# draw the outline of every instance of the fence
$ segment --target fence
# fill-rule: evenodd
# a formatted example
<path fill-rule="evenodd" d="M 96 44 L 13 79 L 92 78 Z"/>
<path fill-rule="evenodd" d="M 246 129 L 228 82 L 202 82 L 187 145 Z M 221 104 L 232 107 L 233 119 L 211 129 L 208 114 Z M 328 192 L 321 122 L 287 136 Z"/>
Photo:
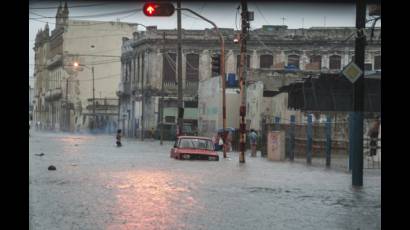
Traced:
<path fill-rule="evenodd" d="M 298 162 L 305 162 L 310 165 L 338 167 L 348 169 L 351 164 L 349 156 L 349 136 L 341 130 L 346 130 L 348 135 L 350 131 L 349 122 L 343 121 L 334 121 L 328 116 L 326 122 L 313 122 L 310 114 L 307 118 L 307 123 L 296 123 L 294 115 L 289 120 L 285 119 L 281 119 L 277 117 L 273 119 L 264 119 L 264 121 L 274 121 L 273 123 L 267 122 L 262 122 L 262 128 L 258 135 L 257 150 L 261 152 L 262 156 L 266 157 L 267 153 L 267 132 L 276 130 L 285 132 L 286 139 L 285 148 L 285 155 L 287 160 Z M 364 137 L 363 142 L 364 152 L 364 168 L 369 169 L 381 169 L 381 138 L 377 139 L 376 155 L 370 156 L 370 138 Z M 232 132 L 232 151 L 239 151 L 239 131 Z M 365 120 L 364 134 L 367 135 L 367 128 L 366 124 L 372 122 L 371 118 Z M 250 148 L 248 139 L 245 147 Z"/>

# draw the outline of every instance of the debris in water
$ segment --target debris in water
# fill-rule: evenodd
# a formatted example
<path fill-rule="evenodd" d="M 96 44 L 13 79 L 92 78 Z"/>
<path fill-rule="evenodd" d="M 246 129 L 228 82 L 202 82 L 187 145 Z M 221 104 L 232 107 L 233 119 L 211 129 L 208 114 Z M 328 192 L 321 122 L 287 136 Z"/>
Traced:
<path fill-rule="evenodd" d="M 56 170 L 56 167 L 52 165 L 51 164 L 48 168 L 48 170 L 51 170 L 49 171 L 54 170 L 52 171 Z"/>

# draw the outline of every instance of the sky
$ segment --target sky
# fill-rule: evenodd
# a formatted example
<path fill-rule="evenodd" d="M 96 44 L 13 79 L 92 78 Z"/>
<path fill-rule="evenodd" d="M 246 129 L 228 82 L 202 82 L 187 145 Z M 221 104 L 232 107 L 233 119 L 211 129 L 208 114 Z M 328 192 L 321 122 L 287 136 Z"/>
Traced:
<path fill-rule="evenodd" d="M 331 3 L 275 2 L 259 2 L 253 1 L 248 3 L 248 10 L 254 12 L 254 21 L 250 21 L 251 29 L 259 28 L 263 25 L 286 25 L 290 28 L 329 27 L 336 27 L 355 26 L 355 5 L 351 3 Z M 69 9 L 69 18 L 77 20 L 106 21 L 117 21 L 135 23 L 139 23 L 146 26 L 155 25 L 160 29 L 175 29 L 177 25 L 177 18 L 176 13 L 170 17 L 148 17 L 143 14 L 141 9 L 143 5 L 142 1 L 127 2 L 67 1 Z M 237 9 L 241 1 L 233 2 L 234 1 L 225 2 L 185 2 L 182 0 L 181 6 L 193 10 L 212 21 L 220 28 L 229 28 L 240 29 L 240 13 Z M 43 29 L 47 21 L 51 32 L 55 26 L 55 17 L 60 1 L 38 1 L 30 0 L 29 5 L 29 76 L 30 85 L 33 86 L 34 54 L 33 48 L 36 34 L 39 29 Z M 208 23 L 186 11 L 183 10 L 181 20 L 183 29 L 198 29 L 211 28 L 212 26 Z M 146 30 L 142 27 L 138 26 L 137 30 Z M 376 25 L 380 26 L 380 22 Z"/>

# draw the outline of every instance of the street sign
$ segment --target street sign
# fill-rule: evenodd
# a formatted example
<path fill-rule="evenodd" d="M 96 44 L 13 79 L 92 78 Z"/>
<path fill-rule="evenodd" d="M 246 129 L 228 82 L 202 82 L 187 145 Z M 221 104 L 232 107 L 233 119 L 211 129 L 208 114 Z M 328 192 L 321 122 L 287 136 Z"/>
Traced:
<path fill-rule="evenodd" d="M 342 73 L 347 79 L 353 83 L 363 74 L 363 72 L 354 62 L 350 62 L 344 69 L 342 72 Z"/>

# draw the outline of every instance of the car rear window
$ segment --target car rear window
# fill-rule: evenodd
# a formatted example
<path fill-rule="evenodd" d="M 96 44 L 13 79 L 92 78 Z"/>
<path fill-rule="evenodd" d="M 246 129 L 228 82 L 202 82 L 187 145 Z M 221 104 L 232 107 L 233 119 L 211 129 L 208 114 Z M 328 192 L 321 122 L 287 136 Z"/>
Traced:
<path fill-rule="evenodd" d="M 209 150 L 213 150 L 213 146 L 212 141 L 203 139 L 186 138 L 182 138 L 179 140 L 179 144 L 178 147 L 183 148 L 202 149 Z"/>

